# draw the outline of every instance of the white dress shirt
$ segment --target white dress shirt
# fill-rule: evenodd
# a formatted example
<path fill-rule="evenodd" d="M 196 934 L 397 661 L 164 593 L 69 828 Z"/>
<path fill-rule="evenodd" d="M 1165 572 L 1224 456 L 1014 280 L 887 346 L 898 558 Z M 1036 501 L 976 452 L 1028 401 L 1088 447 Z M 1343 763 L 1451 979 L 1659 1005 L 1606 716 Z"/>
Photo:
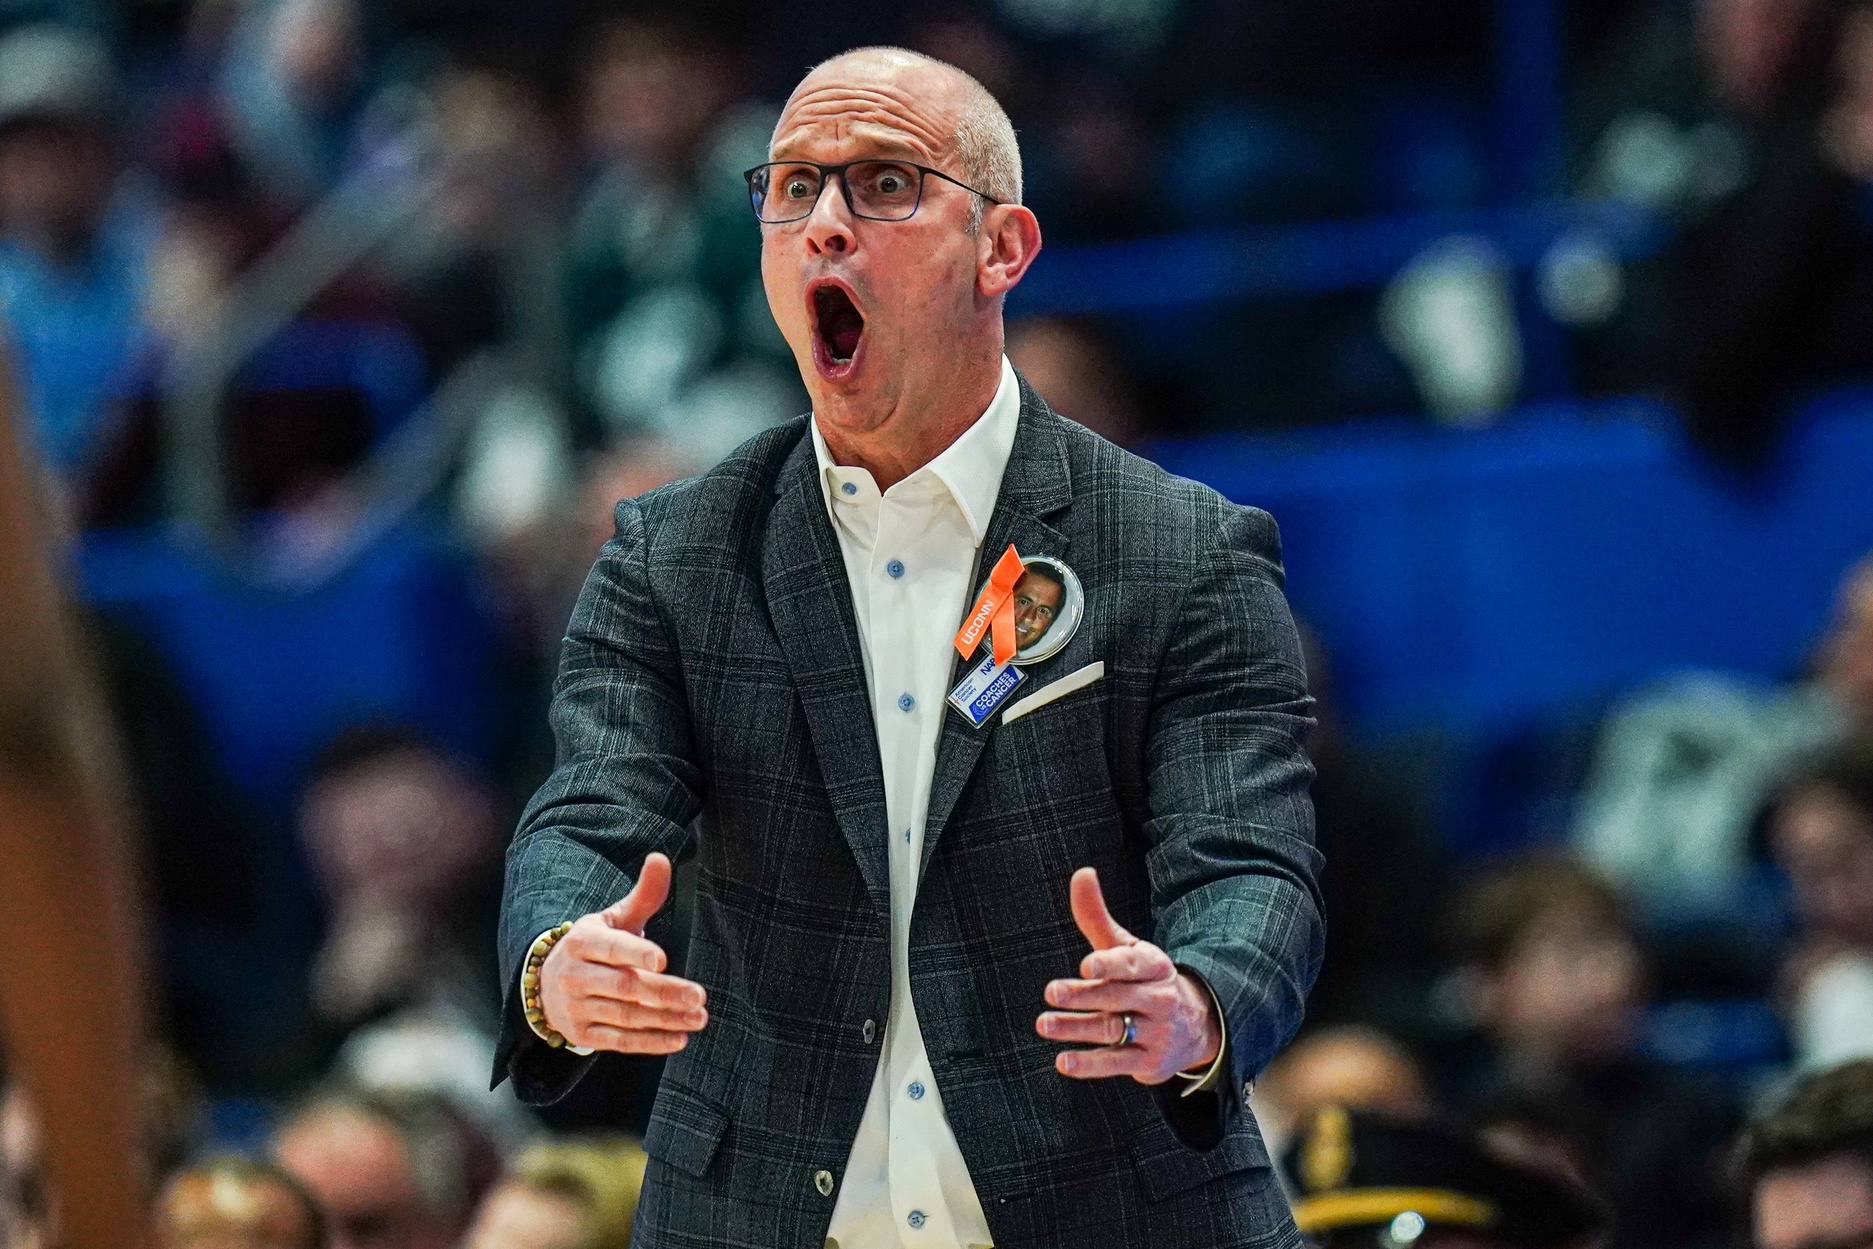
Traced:
<path fill-rule="evenodd" d="M 1016 435 L 1021 400 L 1014 370 L 1004 357 L 1000 386 L 984 414 L 934 460 L 881 494 L 868 470 L 835 465 L 815 419 L 812 429 L 821 485 L 847 569 L 865 664 L 882 765 L 890 839 L 892 993 L 880 1062 L 832 1214 L 828 1244 L 845 1249 L 965 1249 L 991 1244 L 990 1233 L 928 1060 L 910 989 L 909 933 L 938 742 L 955 651 L 952 642 L 977 588 L 971 582 Z"/>

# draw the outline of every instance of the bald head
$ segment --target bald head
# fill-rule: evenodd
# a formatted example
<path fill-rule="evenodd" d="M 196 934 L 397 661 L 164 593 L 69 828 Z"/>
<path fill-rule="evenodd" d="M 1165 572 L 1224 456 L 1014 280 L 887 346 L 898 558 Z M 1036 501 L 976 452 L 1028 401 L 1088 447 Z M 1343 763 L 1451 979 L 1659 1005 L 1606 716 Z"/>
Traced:
<path fill-rule="evenodd" d="M 878 45 L 848 51 L 816 65 L 796 87 L 786 112 L 793 113 L 795 103 L 829 87 L 853 88 L 887 98 L 918 97 L 926 106 L 936 127 L 928 137 L 931 148 L 953 157 L 961 179 L 1004 204 L 1020 204 L 1023 192 L 1021 159 L 1014 128 L 1003 107 L 978 80 L 953 65 L 908 49 Z"/>

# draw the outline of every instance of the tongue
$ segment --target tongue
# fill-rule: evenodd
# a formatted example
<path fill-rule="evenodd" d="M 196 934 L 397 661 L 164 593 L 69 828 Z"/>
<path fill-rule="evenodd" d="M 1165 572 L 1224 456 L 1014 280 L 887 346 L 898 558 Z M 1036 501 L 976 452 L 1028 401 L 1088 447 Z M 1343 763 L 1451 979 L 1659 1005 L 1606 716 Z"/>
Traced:
<path fill-rule="evenodd" d="M 849 359 L 854 355 L 863 330 L 863 322 L 855 312 L 848 312 L 836 318 L 828 328 L 827 338 L 836 358 Z"/>
<path fill-rule="evenodd" d="M 822 291 L 818 297 L 818 316 L 820 331 L 835 359 L 849 360 L 855 353 L 864 328 L 864 320 L 847 296 L 841 291 L 831 289 Z"/>

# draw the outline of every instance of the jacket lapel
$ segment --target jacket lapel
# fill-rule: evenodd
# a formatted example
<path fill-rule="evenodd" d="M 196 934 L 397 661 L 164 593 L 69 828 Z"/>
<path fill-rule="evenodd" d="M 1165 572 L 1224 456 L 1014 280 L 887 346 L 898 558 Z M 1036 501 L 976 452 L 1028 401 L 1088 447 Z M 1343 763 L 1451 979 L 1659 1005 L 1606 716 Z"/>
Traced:
<path fill-rule="evenodd" d="M 890 898 L 885 797 L 880 756 L 849 583 L 841 552 L 817 480 L 817 461 L 808 430 L 781 468 L 763 546 L 763 579 L 767 605 L 807 720 L 828 797 L 874 902 L 888 922 Z"/>
<path fill-rule="evenodd" d="M 1023 377 L 1020 413 L 1016 436 L 995 508 L 979 554 L 970 596 L 988 577 L 990 568 L 1012 542 L 1023 557 L 1044 555 L 1065 558 L 1067 538 L 1044 521 L 1071 503 L 1071 483 L 1057 418 Z M 986 742 L 1000 720 L 997 714 L 977 728 L 945 704 L 919 867 L 919 878 L 929 861 L 937 841 L 975 769 Z M 958 678 L 962 664 L 960 656 L 952 666 L 952 683 Z"/>

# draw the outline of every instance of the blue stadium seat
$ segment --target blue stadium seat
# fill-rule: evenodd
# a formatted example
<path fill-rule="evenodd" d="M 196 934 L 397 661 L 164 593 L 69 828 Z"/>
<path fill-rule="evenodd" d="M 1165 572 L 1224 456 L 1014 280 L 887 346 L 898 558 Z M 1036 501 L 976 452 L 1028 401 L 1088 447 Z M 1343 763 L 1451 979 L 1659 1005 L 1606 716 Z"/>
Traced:
<path fill-rule="evenodd" d="M 407 722 L 470 759 L 485 762 L 494 734 L 494 641 L 479 592 L 466 561 L 444 538 L 420 524 L 389 530 L 339 574 L 310 590 L 270 586 L 164 531 L 109 531 L 88 535 L 79 556 L 83 592 L 92 603 L 132 619 L 163 649 L 198 702 L 230 775 L 268 810 L 282 810 L 291 801 L 309 757 L 335 732 L 362 720 Z"/>
<path fill-rule="evenodd" d="M 403 328 L 389 321 L 334 319 L 296 320 L 261 348 L 241 372 L 237 384 L 243 390 L 307 390 L 345 387 L 361 393 L 368 403 L 380 438 L 401 423 L 428 394 L 427 368 L 419 346 Z"/>
<path fill-rule="evenodd" d="M 1749 482 L 1724 475 L 1690 445 L 1667 409 L 1639 400 L 1526 407 L 1482 431 L 1441 430 L 1408 420 L 1167 442 L 1150 449 L 1161 464 L 1272 512 L 1282 527 L 1293 607 L 1319 634 L 1331 655 L 1341 713 L 1358 737 L 1387 746 L 1418 780 L 1447 845 L 1461 854 L 1492 854 L 1559 834 L 1596 713 L 1614 696 L 1674 669 L 1703 668 L 1777 681 L 1798 674 L 1825 625 L 1842 572 L 1873 547 L 1873 390 L 1823 395 L 1798 412 L 1778 460 Z"/>

